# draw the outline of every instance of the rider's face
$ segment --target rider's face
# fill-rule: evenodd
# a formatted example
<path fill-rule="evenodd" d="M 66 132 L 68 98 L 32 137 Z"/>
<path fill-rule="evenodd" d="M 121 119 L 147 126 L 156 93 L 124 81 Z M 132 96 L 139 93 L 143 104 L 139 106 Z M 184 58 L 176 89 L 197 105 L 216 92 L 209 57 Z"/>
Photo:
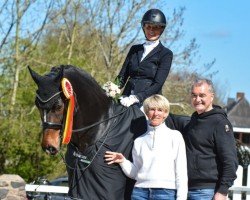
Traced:
<path fill-rule="evenodd" d="M 160 36 L 163 30 L 163 27 L 158 25 L 150 24 L 145 24 L 143 28 L 145 33 L 145 35 L 147 39 L 147 40 L 152 41 L 153 41 L 157 40 Z"/>

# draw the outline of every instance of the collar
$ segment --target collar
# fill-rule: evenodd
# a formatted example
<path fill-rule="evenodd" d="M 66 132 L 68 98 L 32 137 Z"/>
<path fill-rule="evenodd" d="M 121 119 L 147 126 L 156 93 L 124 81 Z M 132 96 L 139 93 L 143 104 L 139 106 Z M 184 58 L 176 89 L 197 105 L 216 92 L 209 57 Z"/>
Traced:
<path fill-rule="evenodd" d="M 149 46 L 156 47 L 159 43 L 160 42 L 159 39 L 154 41 L 148 41 L 147 39 L 143 45 L 144 46 Z"/>
<path fill-rule="evenodd" d="M 150 131 L 155 130 L 160 128 L 165 127 L 165 121 L 163 121 L 160 125 L 156 126 L 151 126 L 149 123 L 150 123 L 148 120 L 147 124 L 148 123 L 148 130 Z"/>

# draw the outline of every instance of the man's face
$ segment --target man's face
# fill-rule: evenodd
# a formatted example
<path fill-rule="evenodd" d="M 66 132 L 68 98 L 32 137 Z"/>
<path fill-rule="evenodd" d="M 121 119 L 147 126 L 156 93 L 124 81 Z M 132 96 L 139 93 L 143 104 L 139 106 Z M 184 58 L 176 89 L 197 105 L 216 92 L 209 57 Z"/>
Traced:
<path fill-rule="evenodd" d="M 204 83 L 202 85 L 198 85 L 193 87 L 191 94 L 191 103 L 194 108 L 197 112 L 199 114 L 209 111 L 212 109 L 212 106 L 214 95 L 209 89 L 210 89 L 210 86 L 208 84 Z"/>

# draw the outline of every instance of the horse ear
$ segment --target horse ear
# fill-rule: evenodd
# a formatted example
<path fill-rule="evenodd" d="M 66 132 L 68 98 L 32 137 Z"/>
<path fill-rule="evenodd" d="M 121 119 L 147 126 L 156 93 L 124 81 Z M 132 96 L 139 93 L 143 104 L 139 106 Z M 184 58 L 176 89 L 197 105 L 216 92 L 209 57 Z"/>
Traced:
<path fill-rule="evenodd" d="M 31 76 L 37 85 L 38 85 L 40 81 L 42 76 L 41 76 L 31 69 L 29 65 L 28 67 L 29 71 Z"/>
<path fill-rule="evenodd" d="M 64 66 L 60 66 L 59 69 L 59 71 L 55 78 L 55 82 L 60 82 L 63 77 L 64 71 Z M 53 67 L 52 70 L 53 72 Z"/>

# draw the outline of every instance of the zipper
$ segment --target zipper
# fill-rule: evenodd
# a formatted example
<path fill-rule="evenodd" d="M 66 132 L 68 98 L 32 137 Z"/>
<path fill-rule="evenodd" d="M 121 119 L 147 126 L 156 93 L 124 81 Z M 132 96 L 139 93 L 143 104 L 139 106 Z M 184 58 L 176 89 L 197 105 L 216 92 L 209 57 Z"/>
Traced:
<path fill-rule="evenodd" d="M 153 131 L 153 138 L 152 147 L 150 148 L 154 149 L 155 141 L 155 136 L 156 128 L 154 126 Z"/>

